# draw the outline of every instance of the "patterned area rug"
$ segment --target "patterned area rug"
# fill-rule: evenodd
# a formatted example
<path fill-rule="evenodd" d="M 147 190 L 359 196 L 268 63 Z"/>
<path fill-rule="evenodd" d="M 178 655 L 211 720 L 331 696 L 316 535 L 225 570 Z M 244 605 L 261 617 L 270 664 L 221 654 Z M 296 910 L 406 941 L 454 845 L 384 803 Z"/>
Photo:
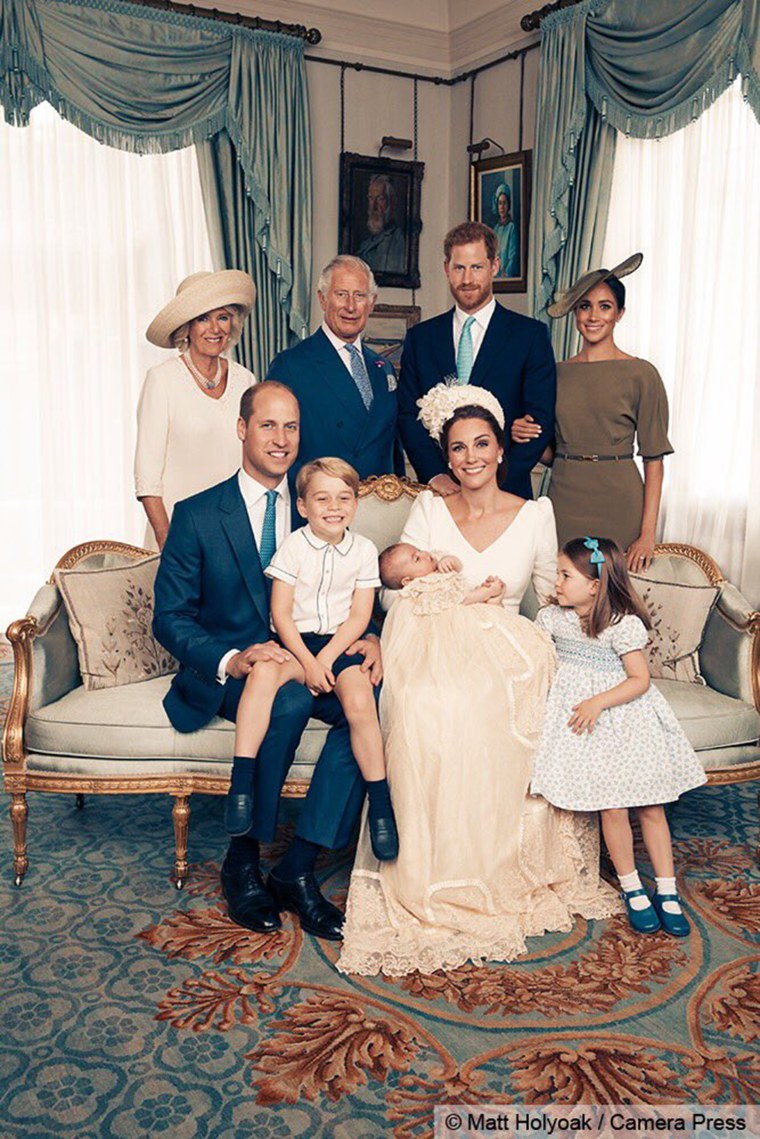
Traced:
<path fill-rule="evenodd" d="M 344 978 L 334 970 L 335 947 L 304 935 L 290 917 L 279 934 L 268 939 L 237 928 L 227 920 L 218 890 L 218 861 L 222 852 L 222 800 L 197 796 L 192 802 L 190 882 L 181 895 L 169 883 L 173 841 L 169 800 L 155 796 L 90 798 L 79 812 L 72 797 L 30 795 L 29 841 L 30 869 L 22 889 L 13 889 L 10 824 L 0 826 L 2 932 L 0 946 L 4 1029 L 0 1037 L 0 1112 L 3 1139 L 166 1137 L 170 1139 L 285 1139 L 289 1136 L 414 1139 L 432 1135 L 433 1107 L 439 1103 L 648 1102 L 752 1103 L 760 1100 L 756 1045 L 760 1030 L 760 879 L 752 861 L 758 821 L 751 787 L 697 790 L 673 814 L 680 884 L 695 929 L 689 941 L 633 936 L 622 917 L 605 922 L 581 922 L 569 933 L 532 940 L 530 956 L 510 965 L 475 966 L 398 981 Z M 350 857 L 325 858 L 318 871 L 327 893 L 337 903 L 345 899 Z M 294 805 L 289 808 L 270 859 L 292 834 Z M 0 683 L 8 694 L 10 669 L 0 663 Z"/>

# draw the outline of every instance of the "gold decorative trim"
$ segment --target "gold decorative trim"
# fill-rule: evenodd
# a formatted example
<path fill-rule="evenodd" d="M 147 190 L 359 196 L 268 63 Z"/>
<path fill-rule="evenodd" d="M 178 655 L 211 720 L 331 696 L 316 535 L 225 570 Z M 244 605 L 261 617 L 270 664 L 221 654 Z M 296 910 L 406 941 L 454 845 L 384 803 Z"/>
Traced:
<path fill-rule="evenodd" d="M 10 703 L 2 734 L 2 757 L 4 770 L 10 773 L 15 770 L 23 770 L 25 763 L 23 736 L 25 723 L 28 713 L 32 689 L 32 642 L 38 631 L 36 617 L 28 616 L 14 622 L 8 627 L 6 635 L 13 648 L 14 660 L 14 675 Z"/>
<path fill-rule="evenodd" d="M 390 474 L 378 476 L 371 476 L 361 482 L 359 490 L 359 497 L 363 498 L 372 495 L 386 502 L 394 502 L 403 497 L 415 498 L 422 491 L 430 488 L 406 478 Z"/>
<path fill-rule="evenodd" d="M 752 638 L 751 655 L 750 662 L 752 691 L 755 707 L 760 713 L 760 612 L 753 612 L 749 617 L 747 623 L 747 631 Z"/>
<path fill-rule="evenodd" d="M 716 586 L 723 584 L 726 580 L 716 562 L 708 555 L 698 548 L 691 545 L 679 543 L 664 543 L 655 545 L 654 555 L 673 555 L 685 558 L 695 563 L 703 572 L 711 585 Z"/>
<path fill-rule="evenodd" d="M 66 552 L 56 564 L 55 569 L 67 570 L 76 566 L 80 561 L 93 554 L 100 553 L 112 553 L 139 560 L 156 555 L 156 551 L 152 551 L 114 540 L 96 540 L 77 545 Z M 47 584 L 54 584 L 54 578 L 52 574 Z"/>
<path fill-rule="evenodd" d="M 726 785 L 747 782 L 760 778 L 760 745 L 757 745 L 758 759 L 745 764 L 730 766 L 706 772 L 708 785 Z"/>

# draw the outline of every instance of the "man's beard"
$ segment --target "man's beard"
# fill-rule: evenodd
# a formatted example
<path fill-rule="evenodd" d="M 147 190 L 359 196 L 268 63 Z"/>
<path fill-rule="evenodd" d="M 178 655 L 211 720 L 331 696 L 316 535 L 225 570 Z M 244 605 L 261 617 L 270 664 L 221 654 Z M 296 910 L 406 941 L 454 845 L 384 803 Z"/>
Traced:
<path fill-rule="evenodd" d="M 367 227 L 371 235 L 379 234 L 386 228 L 389 217 L 389 211 L 370 210 L 367 219 Z"/>

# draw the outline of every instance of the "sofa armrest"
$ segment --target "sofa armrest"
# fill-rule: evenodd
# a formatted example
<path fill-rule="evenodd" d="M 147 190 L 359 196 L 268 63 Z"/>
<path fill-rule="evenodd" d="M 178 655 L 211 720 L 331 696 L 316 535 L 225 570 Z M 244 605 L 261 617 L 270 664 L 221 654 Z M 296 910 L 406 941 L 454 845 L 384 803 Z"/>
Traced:
<path fill-rule="evenodd" d="M 725 581 L 707 623 L 699 655 L 701 672 L 708 685 L 715 690 L 753 705 L 760 711 L 760 614 L 753 609 L 735 586 Z"/>
<path fill-rule="evenodd" d="M 12 623 L 6 632 L 14 654 L 14 677 L 10 703 L 2 735 L 2 752 L 5 774 L 23 770 L 25 759 L 23 736 L 27 718 L 31 711 L 54 701 L 81 684 L 76 645 L 71 635 L 66 612 L 56 587 L 48 583 L 37 592 L 26 616 Z"/>

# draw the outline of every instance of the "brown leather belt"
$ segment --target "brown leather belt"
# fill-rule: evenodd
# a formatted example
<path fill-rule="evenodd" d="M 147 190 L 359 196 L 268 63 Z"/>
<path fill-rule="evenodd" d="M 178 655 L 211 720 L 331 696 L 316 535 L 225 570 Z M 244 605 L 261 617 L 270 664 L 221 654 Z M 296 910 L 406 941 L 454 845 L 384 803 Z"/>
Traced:
<path fill-rule="evenodd" d="M 570 454 L 557 452 L 555 457 L 566 460 L 575 461 L 591 462 L 622 461 L 631 460 L 633 455 L 616 456 L 610 455 L 586 455 Z"/>

